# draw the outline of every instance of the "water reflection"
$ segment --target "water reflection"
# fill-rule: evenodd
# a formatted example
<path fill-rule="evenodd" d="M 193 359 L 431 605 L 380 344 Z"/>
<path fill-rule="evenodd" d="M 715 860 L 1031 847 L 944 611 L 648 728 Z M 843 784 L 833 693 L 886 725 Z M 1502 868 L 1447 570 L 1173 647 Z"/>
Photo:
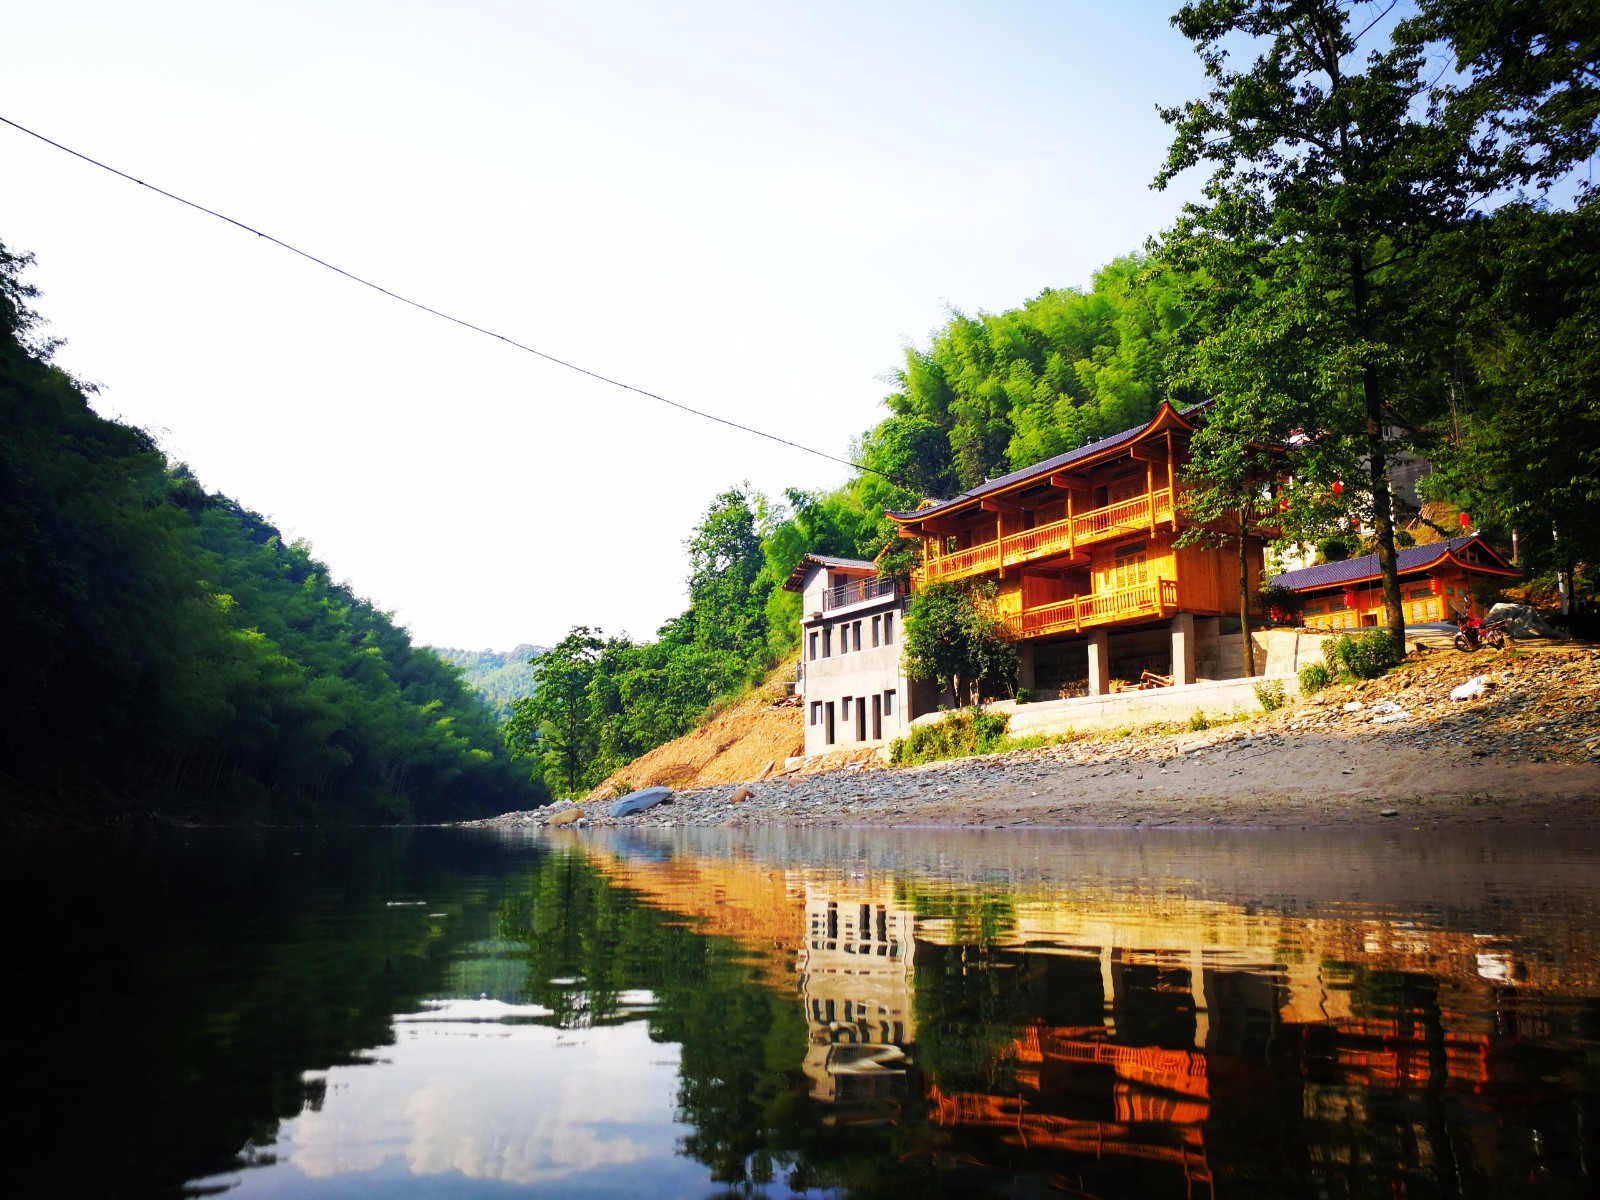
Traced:
<path fill-rule="evenodd" d="M 1597 1081 L 1596 876 L 1592 851 L 1554 844 L 1426 846 L 1390 839 L 1157 841 L 1097 835 L 1087 845 L 978 835 L 862 840 L 855 833 L 809 839 L 781 831 L 750 844 L 714 834 L 677 834 L 675 859 L 641 858 L 595 841 L 613 879 L 665 908 L 744 935 L 753 947 L 792 947 L 792 978 L 807 1019 L 807 1092 L 834 1125 L 891 1125 L 898 1167 L 920 1161 L 937 1169 L 945 1193 L 1141 1195 L 1591 1195 Z M 894 1181 L 879 1175 L 851 1190 L 889 1190 Z"/>
<path fill-rule="evenodd" d="M 762 1196 L 1418 1197 L 1593 1196 L 1600 1094 L 1600 848 L 1596 839 L 1353 835 L 959 834 L 708 830 L 524 841 L 445 831 L 224 835 L 0 843 L 0 877 L 20 921 L 3 964 L 5 1072 L 22 1105 L 1 1128 L 0 1183 L 8 1194 L 113 1195 Z M 40 982 L 72 995 L 70 1004 L 42 1004 Z"/>

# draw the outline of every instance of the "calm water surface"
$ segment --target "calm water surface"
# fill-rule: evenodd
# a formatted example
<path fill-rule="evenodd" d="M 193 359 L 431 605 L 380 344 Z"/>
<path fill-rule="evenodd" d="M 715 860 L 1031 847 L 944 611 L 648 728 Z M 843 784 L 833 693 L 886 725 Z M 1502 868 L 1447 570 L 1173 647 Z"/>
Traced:
<path fill-rule="evenodd" d="M 2 964 L 0 1195 L 322 1197 L 1072 1196 L 1077 1197 L 1595 1197 L 1600 1183 L 1600 838 L 1535 833 L 1497 838 L 1405 830 L 1359 835 L 1073 832 L 1059 834 L 667 831 L 542 840 L 444 831 L 186 832 L 0 840 L 0 879 L 12 945 Z"/>

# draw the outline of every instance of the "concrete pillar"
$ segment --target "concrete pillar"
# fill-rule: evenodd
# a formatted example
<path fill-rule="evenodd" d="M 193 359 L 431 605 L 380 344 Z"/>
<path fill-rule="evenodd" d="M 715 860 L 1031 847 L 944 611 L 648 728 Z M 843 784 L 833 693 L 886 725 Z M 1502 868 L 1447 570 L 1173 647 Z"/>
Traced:
<path fill-rule="evenodd" d="M 1179 613 L 1173 617 L 1171 624 L 1172 654 L 1172 671 L 1174 687 L 1192 684 L 1195 680 L 1195 625 L 1193 613 Z"/>
<path fill-rule="evenodd" d="M 1035 644 L 1031 642 L 1023 642 L 1019 647 L 1019 665 L 1017 685 L 1019 689 L 1026 689 L 1032 695 L 1036 689 L 1035 660 Z"/>
<path fill-rule="evenodd" d="M 1092 696 L 1106 695 L 1109 691 L 1109 669 L 1108 636 L 1106 629 L 1102 628 L 1090 633 L 1087 640 L 1088 662 L 1088 694 Z"/>

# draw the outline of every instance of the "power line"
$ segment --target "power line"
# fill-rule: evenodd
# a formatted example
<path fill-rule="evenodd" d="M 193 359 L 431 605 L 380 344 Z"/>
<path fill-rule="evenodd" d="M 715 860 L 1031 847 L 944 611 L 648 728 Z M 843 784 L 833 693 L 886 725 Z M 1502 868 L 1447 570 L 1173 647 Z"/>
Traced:
<path fill-rule="evenodd" d="M 169 199 L 243 230 L 371 290 L 429 314 L 499 341 L 564 368 L 618 388 L 638 394 L 695 416 L 864 472 L 879 475 L 897 486 L 911 490 L 901 481 L 883 471 L 847 460 L 782 437 L 679 402 L 573 363 L 393 291 L 243 222 L 147 182 L 0 115 L 0 122 L 65 153 Z"/>

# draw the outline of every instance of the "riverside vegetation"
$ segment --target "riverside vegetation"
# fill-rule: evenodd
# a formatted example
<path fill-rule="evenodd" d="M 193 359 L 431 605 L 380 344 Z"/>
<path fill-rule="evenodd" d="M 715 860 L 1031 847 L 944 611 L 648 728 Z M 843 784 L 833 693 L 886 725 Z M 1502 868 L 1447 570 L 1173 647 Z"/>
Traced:
<path fill-rule="evenodd" d="M 6 720 L 0 724 L 0 824 L 112 823 L 157 817 L 233 821 L 443 821 L 541 802 L 547 794 L 505 752 L 491 712 L 434 653 L 414 646 L 390 617 L 335 580 L 304 544 L 286 544 L 271 523 L 224 496 L 206 490 L 185 466 L 168 462 L 144 433 L 93 413 L 87 389 L 52 364 L 20 272 L 28 261 L 0 247 L 0 527 L 0 689 Z"/>

